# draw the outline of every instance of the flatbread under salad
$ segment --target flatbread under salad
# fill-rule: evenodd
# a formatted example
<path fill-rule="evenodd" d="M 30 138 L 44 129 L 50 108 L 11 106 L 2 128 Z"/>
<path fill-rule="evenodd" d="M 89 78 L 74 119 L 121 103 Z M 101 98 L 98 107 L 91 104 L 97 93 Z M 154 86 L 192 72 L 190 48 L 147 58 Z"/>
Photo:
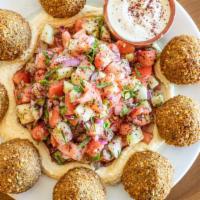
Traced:
<path fill-rule="evenodd" d="M 147 149 L 156 150 L 162 143 L 154 123 L 154 110 L 158 107 L 167 99 L 171 97 L 171 89 L 168 83 L 163 84 L 158 72 L 156 77 L 153 67 L 159 52 L 152 46 L 144 48 L 135 48 L 113 38 L 110 33 L 104 21 L 102 14 L 102 9 L 87 6 L 77 16 L 67 19 L 54 19 L 43 12 L 30 21 L 32 29 L 32 40 L 30 48 L 22 58 L 12 62 L 0 62 L 0 82 L 5 85 L 9 96 L 9 110 L 0 125 L 1 136 L 5 141 L 15 138 L 26 138 L 33 142 L 38 149 L 42 159 L 43 172 L 53 178 L 58 179 L 70 169 L 79 166 L 84 166 L 94 169 L 106 184 L 113 184 L 119 181 L 126 162 L 134 152 Z"/>

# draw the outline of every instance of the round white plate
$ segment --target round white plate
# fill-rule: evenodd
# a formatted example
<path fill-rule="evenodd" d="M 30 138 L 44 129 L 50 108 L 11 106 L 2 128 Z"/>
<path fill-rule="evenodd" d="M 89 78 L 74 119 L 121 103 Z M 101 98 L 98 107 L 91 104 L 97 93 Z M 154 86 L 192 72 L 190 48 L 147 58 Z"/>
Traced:
<path fill-rule="evenodd" d="M 200 151 L 200 143 L 199 143 L 187 148 L 177 148 L 166 145 L 163 145 L 159 150 L 160 153 L 169 159 L 172 163 L 175 169 L 174 180 L 174 185 L 182 178 L 189 169 L 197 157 Z M 184 34 L 190 34 L 200 38 L 200 34 L 198 29 L 190 17 L 182 7 L 176 2 L 176 15 L 174 23 L 170 31 L 166 34 L 164 38 L 159 41 L 160 45 L 163 46 L 173 37 L 177 35 Z M 16 200 L 51 200 L 53 188 L 56 182 L 56 181 L 49 178 L 45 176 L 42 176 L 39 181 L 32 189 L 25 193 L 14 196 Z M 41 8 L 37 0 L 20 0 L 16 1 L 10 0 L 0 1 L 0 8 L 4 8 L 14 10 L 21 13 L 24 17 L 28 18 L 38 12 Z M 107 187 L 107 194 L 108 200 L 130 200 L 130 198 L 121 185 L 118 185 L 113 187 Z M 191 97 L 195 99 L 200 102 L 200 97 L 199 93 L 200 89 L 200 85 L 196 85 L 192 86 L 181 86 L 175 87 L 175 94 L 183 94 Z M 88 0 L 88 3 L 92 5 L 100 6 L 103 4 L 103 0 Z"/>

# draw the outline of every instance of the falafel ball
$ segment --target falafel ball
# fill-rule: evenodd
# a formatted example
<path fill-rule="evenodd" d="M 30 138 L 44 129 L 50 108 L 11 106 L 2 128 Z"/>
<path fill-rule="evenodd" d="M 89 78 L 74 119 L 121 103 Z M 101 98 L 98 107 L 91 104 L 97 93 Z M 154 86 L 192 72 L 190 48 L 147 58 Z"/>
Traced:
<path fill-rule="evenodd" d="M 50 15 L 57 18 L 71 17 L 77 14 L 82 10 L 86 3 L 86 0 L 40 0 L 40 2 L 45 11 Z"/>
<path fill-rule="evenodd" d="M 80 199 L 89 200 L 104 200 L 106 199 L 105 190 L 104 186 L 103 186 L 99 177 L 93 170 L 81 167 L 82 168 L 75 168 L 68 171 L 58 182 L 54 188 L 53 196 L 53 200 L 82 200 Z"/>
<path fill-rule="evenodd" d="M 160 64 L 161 70 L 162 72 L 169 81 L 176 84 L 192 84 L 200 82 L 200 39 L 198 39 L 193 36 L 186 35 L 182 35 L 172 39 L 166 46 L 161 54 L 160 60 Z"/>
<path fill-rule="evenodd" d="M 130 196 L 136 200 L 145 200 L 149 199 L 158 200 L 165 199 L 169 193 L 171 189 L 172 185 L 172 181 L 173 169 L 169 161 L 156 152 L 146 151 L 144 152 L 138 152 L 132 155 L 132 156 L 126 164 L 123 173 L 122 178 L 122 182 L 126 191 L 130 194 Z"/>
<path fill-rule="evenodd" d="M 6 113 L 8 109 L 9 101 L 9 100 L 6 88 L 0 83 L 0 121 L 2 120 Z"/>
<path fill-rule="evenodd" d="M 160 107 L 156 110 L 156 122 L 160 136 L 164 139 L 165 139 L 166 143 L 177 146 L 188 146 L 200 140 L 200 109 L 198 104 L 194 102 L 191 98 L 179 95 L 167 101 Z"/>
<path fill-rule="evenodd" d="M 0 60 L 13 60 L 19 56 L 29 47 L 31 38 L 31 30 L 29 25 L 23 17 L 19 14 L 15 12 L 7 10 L 0 9 L 0 56 Z"/>
<path fill-rule="evenodd" d="M 27 140 L 18 139 L 14 139 L 4 143 L 0 144 L 0 192 L 9 193 L 19 193 L 24 192 L 31 188 L 38 180 L 41 174 L 41 163 L 38 151 L 37 150 L 32 143 Z"/>
<path fill-rule="evenodd" d="M 0 199 L 3 200 L 15 200 L 13 198 L 6 194 L 0 192 Z"/>

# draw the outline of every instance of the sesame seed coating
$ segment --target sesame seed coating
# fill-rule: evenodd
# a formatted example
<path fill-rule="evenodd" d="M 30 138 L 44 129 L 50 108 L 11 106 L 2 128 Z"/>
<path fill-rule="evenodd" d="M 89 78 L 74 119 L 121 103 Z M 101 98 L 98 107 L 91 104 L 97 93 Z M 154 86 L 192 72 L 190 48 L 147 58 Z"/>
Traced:
<path fill-rule="evenodd" d="M 162 106 L 157 109 L 156 114 L 156 125 L 157 123 L 159 133 L 162 138 L 165 139 L 166 143 L 177 146 L 188 146 L 200 140 L 200 109 L 199 107 L 191 98 L 183 96 L 177 96 L 173 98 L 164 103 Z"/>
<path fill-rule="evenodd" d="M 71 17 L 79 13 L 81 9 L 85 6 L 86 2 L 86 0 L 40 0 L 40 2 L 42 6 L 48 14 L 54 17 L 61 18 L 67 17 Z"/>
<path fill-rule="evenodd" d="M 170 82 L 178 84 L 191 84 L 196 83 L 200 81 L 200 40 L 192 36 L 182 35 L 172 39 L 166 46 L 161 54 L 160 60 L 160 64 L 161 70 L 165 76 Z"/>
<path fill-rule="evenodd" d="M 0 121 L 2 120 L 6 113 L 8 109 L 9 101 L 9 100 L 6 88 L 0 83 Z"/>
<path fill-rule="evenodd" d="M 29 25 L 21 15 L 12 11 L 0 9 L 0 56 L 0 60 L 12 60 L 16 58 L 22 54 L 29 46 L 31 38 L 31 31 Z"/>
<path fill-rule="evenodd" d="M 0 147 L 0 191 L 6 193 L 20 193 L 26 191 L 32 187 L 38 180 L 41 174 L 41 163 L 38 152 L 31 142 L 27 140 L 17 139 L 15 139 L 1 144 Z"/>
<path fill-rule="evenodd" d="M 95 172 L 90 169 L 84 168 L 75 168 L 70 170 L 59 180 L 54 189 L 53 196 L 53 200 L 105 200 L 106 198 L 105 189 L 101 182 L 101 181 L 99 177 Z"/>
<path fill-rule="evenodd" d="M 129 160 L 125 166 L 122 177 L 122 182 L 126 191 L 130 194 L 130 196 L 136 200 L 162 200 L 166 198 L 170 191 L 172 186 L 172 181 L 173 169 L 169 161 L 157 153 L 149 151 L 143 152 L 138 152 L 133 155 Z"/>

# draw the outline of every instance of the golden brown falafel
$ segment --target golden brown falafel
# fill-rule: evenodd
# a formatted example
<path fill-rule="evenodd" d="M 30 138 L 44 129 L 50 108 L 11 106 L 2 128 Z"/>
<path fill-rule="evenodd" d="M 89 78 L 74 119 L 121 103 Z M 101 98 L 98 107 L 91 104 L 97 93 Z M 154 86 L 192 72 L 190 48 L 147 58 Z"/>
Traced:
<path fill-rule="evenodd" d="M 106 199 L 105 190 L 104 186 L 103 186 L 99 177 L 95 172 L 90 169 L 85 168 L 81 167 L 82 168 L 75 168 L 70 170 L 59 180 L 54 189 L 53 196 L 53 200 L 83 200 L 81 199 L 88 200 L 104 200 Z"/>
<path fill-rule="evenodd" d="M 32 143 L 27 140 L 18 139 L 14 139 L 4 143 L 0 144 L 0 191 L 6 193 L 20 193 L 26 191 L 32 187 L 38 180 L 41 174 L 41 163 L 38 151 L 36 149 L 33 145 Z"/>
<path fill-rule="evenodd" d="M 0 56 L 0 60 L 12 60 L 16 58 L 22 54 L 29 46 L 31 38 L 31 31 L 28 22 L 19 14 L 12 11 L 0 9 Z"/>
<path fill-rule="evenodd" d="M 86 0 L 40 0 L 40 2 L 45 11 L 50 15 L 54 17 L 61 18 L 67 17 L 71 17 L 77 14 L 82 10 L 86 3 Z"/>
<path fill-rule="evenodd" d="M 179 95 L 165 102 L 162 106 L 157 109 L 156 114 L 156 122 L 160 136 L 164 139 L 165 139 L 166 143 L 177 146 L 188 146 L 200 140 L 200 109 L 199 107 L 191 98 Z"/>
<path fill-rule="evenodd" d="M 0 121 L 2 120 L 6 113 L 8 109 L 9 101 L 9 100 L 6 88 L 0 83 Z"/>
<path fill-rule="evenodd" d="M 166 46 L 161 54 L 160 61 L 160 63 L 161 71 L 170 82 L 178 84 L 191 84 L 196 83 L 200 81 L 200 39 L 198 39 L 192 36 L 186 35 L 182 35 L 172 39 Z"/>
<path fill-rule="evenodd" d="M 126 191 L 130 194 L 130 196 L 136 200 L 151 200 L 149 199 L 158 200 L 165 199 L 169 193 L 172 186 L 172 181 L 173 169 L 169 161 L 157 153 L 149 151 L 143 152 L 138 152 L 132 155 L 132 156 L 126 164 L 123 173 L 122 178 L 122 182 Z"/>

